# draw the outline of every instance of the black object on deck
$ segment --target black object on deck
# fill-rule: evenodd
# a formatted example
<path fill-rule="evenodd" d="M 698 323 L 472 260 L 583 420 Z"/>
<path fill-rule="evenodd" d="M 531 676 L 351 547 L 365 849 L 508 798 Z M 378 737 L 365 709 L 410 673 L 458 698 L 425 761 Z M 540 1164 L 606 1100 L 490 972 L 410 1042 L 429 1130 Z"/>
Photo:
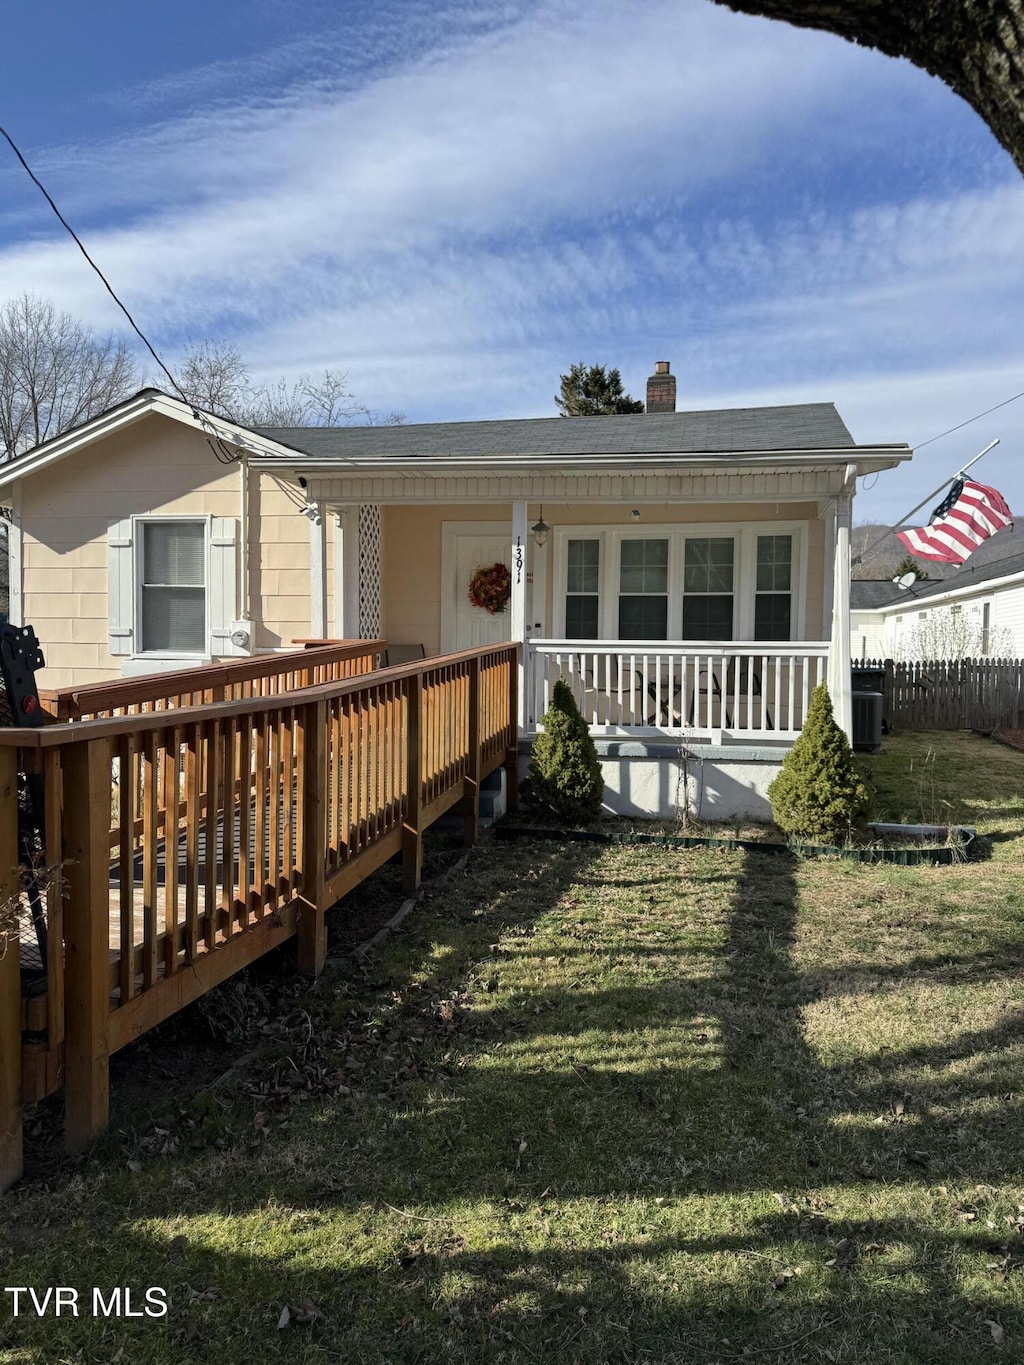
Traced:
<path fill-rule="evenodd" d="M 16 627 L 5 621 L 0 627 L 0 724 L 13 727 L 36 728 L 45 723 L 45 717 L 40 704 L 35 673 L 46 662 L 32 626 Z M 38 966 L 28 961 L 25 965 L 28 975 L 44 974 L 47 957 L 47 929 L 40 889 L 40 875 L 45 867 L 46 850 L 44 825 L 45 813 L 43 778 L 39 773 L 18 774 L 18 822 L 19 858 L 28 871 L 26 893 L 40 958 Z"/>

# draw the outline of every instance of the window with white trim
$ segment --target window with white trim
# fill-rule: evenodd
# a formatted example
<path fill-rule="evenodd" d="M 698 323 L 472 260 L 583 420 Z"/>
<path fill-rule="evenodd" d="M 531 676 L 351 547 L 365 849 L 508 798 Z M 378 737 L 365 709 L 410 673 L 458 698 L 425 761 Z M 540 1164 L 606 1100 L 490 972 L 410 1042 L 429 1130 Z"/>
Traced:
<path fill-rule="evenodd" d="M 565 636 L 570 639 L 597 639 L 600 633 L 599 618 L 600 557 L 601 541 L 596 538 L 568 540 L 565 604 Z"/>
<path fill-rule="evenodd" d="M 682 640 L 728 640 L 733 638 L 735 543 L 733 537 L 687 537 L 685 542 L 683 573 Z"/>
<path fill-rule="evenodd" d="M 207 631 L 206 608 L 206 521 L 153 521 L 140 522 L 141 540 L 139 555 L 139 629 L 142 652 L 202 653 L 206 650 Z"/>
<path fill-rule="evenodd" d="M 756 582 L 755 586 L 754 639 L 761 641 L 783 641 L 792 639 L 792 577 L 793 541 L 790 535 L 757 536 Z"/>
<path fill-rule="evenodd" d="M 554 632 L 572 640 L 584 638 L 711 641 L 750 640 L 780 641 L 804 638 L 808 528 L 802 522 L 759 522 L 741 523 L 655 524 L 642 528 L 591 525 L 555 527 Z"/>
<path fill-rule="evenodd" d="M 618 608 L 618 638 L 625 640 L 663 640 L 667 638 L 669 575 L 669 541 L 665 539 L 627 539 L 621 542 Z"/>

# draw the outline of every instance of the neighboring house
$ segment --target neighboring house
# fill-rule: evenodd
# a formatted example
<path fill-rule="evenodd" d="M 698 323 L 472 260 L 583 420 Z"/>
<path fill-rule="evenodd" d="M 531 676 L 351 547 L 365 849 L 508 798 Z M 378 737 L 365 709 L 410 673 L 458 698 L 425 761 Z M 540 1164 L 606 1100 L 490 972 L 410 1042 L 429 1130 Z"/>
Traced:
<path fill-rule="evenodd" d="M 954 574 L 941 580 L 924 579 L 903 590 L 890 581 L 862 580 L 851 583 L 851 651 L 854 658 L 951 658 L 980 656 L 1024 657 L 1024 551 L 999 559 L 975 564 L 972 557 Z"/>
<path fill-rule="evenodd" d="M 435 654 L 508 639 L 525 640 L 519 704 L 523 737 L 536 729 L 557 676 L 569 678 L 603 749 L 612 805 L 624 810 L 671 810 L 680 785 L 666 764 L 684 741 L 701 741 L 703 806 L 766 811 L 762 793 L 802 723 L 810 690 L 828 672 L 838 719 L 849 729 L 849 526 L 855 479 L 910 459 L 906 445 L 857 446 L 831 403 L 677 414 L 673 391 L 658 411 L 625 416 L 249 431 L 151 389 L 0 468 L 0 502 L 11 508 L 11 618 L 34 625 L 47 658 L 44 685 L 58 686 L 287 648 L 300 637 L 381 637 Z M 467 598 L 473 572 L 500 560 L 512 570 L 509 610 L 492 616 Z"/>

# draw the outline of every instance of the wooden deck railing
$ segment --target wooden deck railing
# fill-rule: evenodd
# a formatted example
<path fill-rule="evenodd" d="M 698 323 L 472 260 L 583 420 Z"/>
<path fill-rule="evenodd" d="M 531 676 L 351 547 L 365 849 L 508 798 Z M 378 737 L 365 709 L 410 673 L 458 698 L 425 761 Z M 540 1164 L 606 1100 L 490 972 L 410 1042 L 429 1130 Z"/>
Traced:
<path fill-rule="evenodd" d="M 274 695 L 359 676 L 375 669 L 386 644 L 383 640 L 335 641 L 273 655 L 261 655 L 227 663 L 99 682 L 75 688 L 39 691 L 43 707 L 58 721 L 140 714 L 149 711 Z"/>
<path fill-rule="evenodd" d="M 468 842 L 478 833 L 480 780 L 504 762 L 514 801 L 518 648 L 506 643 L 278 694 L 52 725 L 33 731 L 0 730 L 0 797 L 12 790 L 18 768 L 41 767 L 46 780 L 46 863 L 63 867 L 64 895 L 57 880 L 48 891 L 49 938 L 45 993 L 25 996 L 15 1019 L 18 943 L 13 934 L 0 961 L 0 1190 L 21 1171 L 20 1105 L 64 1085 L 67 1147 L 79 1150 L 106 1126 L 108 1056 L 294 934 L 303 971 L 319 973 L 326 949 L 325 911 L 381 864 L 401 852 L 407 889 L 419 885 L 423 830 L 453 806 L 461 810 Z M 17 853 L 15 801 L 0 804 L 0 893 L 11 899 Z"/>

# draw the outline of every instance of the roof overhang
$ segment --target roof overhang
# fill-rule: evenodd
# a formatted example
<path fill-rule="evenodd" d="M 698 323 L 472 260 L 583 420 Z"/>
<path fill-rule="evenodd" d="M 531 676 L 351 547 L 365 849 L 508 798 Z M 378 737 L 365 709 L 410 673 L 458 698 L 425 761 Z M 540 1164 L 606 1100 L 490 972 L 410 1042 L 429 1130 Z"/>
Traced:
<path fill-rule="evenodd" d="M 960 586 L 953 586 L 957 580 L 948 580 L 951 584 L 949 589 L 930 593 L 924 596 L 914 596 L 909 589 L 906 595 L 876 608 L 855 608 L 859 611 L 876 611 L 881 615 L 928 609 L 933 605 L 941 606 L 949 602 L 993 591 L 1024 582 L 1024 569 L 1007 575 L 979 580 Z"/>

